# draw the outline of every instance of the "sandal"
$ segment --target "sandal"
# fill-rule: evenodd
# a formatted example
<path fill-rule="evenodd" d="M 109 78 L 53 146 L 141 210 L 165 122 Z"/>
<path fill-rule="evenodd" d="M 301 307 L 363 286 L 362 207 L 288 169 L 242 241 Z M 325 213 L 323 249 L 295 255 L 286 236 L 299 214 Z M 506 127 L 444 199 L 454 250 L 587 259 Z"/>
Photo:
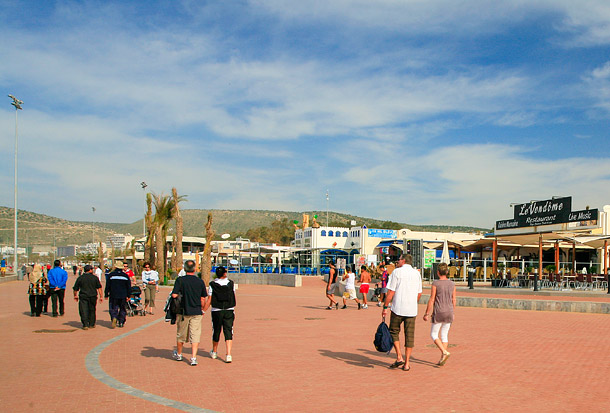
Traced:
<path fill-rule="evenodd" d="M 395 369 L 404 365 L 405 365 L 405 362 L 403 361 L 396 361 L 387 368 L 391 369 Z"/>
<path fill-rule="evenodd" d="M 439 362 L 439 366 L 444 366 L 450 356 L 450 353 L 446 352 L 448 353 L 443 354 L 443 355 L 440 361 Z"/>
<path fill-rule="evenodd" d="M 405 371 L 410 371 L 411 367 L 409 364 L 409 367 L 405 368 L 406 367 L 406 363 L 404 366 L 403 364 L 402 370 Z"/>

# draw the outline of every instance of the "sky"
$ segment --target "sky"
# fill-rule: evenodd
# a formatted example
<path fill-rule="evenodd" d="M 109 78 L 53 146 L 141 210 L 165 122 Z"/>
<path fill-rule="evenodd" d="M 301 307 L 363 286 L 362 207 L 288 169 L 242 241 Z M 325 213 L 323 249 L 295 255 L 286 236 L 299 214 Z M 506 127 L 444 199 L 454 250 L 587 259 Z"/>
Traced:
<path fill-rule="evenodd" d="M 23 110 L 18 112 L 18 208 L 72 220 L 132 222 L 142 218 L 145 206 L 142 180 L 151 192 L 169 194 L 172 187 L 188 197 L 182 208 L 211 209 L 327 210 L 336 211 L 360 216 L 416 224 L 465 225 L 492 228 L 496 220 L 512 218 L 511 204 L 571 195 L 573 209 L 601 208 L 610 201 L 610 3 L 606 0 L 462 0 L 386 0 L 98 1 L 46 1 L 0 0 L 0 89 L 23 100 Z M 15 110 L 7 96 L 0 108 L 0 205 L 13 207 Z"/>

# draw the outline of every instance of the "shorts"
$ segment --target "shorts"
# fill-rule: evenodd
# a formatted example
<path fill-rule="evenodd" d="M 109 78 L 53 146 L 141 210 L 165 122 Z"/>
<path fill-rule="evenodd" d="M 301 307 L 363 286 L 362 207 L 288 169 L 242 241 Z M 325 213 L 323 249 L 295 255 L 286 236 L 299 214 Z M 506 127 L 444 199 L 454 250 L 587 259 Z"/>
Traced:
<path fill-rule="evenodd" d="M 337 287 L 337 283 L 331 283 L 327 290 L 327 294 L 330 295 L 334 294 L 335 291 Z"/>
<path fill-rule="evenodd" d="M 388 291 L 388 289 L 384 287 L 383 287 L 381 288 L 380 289 L 380 294 L 386 294 Z"/>
<path fill-rule="evenodd" d="M 394 342 L 400 341 L 399 335 L 401 326 L 404 322 L 405 347 L 412 348 L 414 347 L 414 343 L 415 317 L 401 316 L 397 315 L 393 312 L 391 312 L 389 327 L 390 333 Z"/>
<path fill-rule="evenodd" d="M 349 288 L 351 289 L 346 289 L 344 293 L 343 294 L 343 298 L 348 299 L 353 299 L 353 300 L 357 299 L 356 293 L 355 289 Z"/>
<path fill-rule="evenodd" d="M 199 343 L 201 335 L 201 324 L 203 315 L 177 315 L 177 341 L 181 343 L 187 343 L 185 342 L 195 343 Z"/>
<path fill-rule="evenodd" d="M 233 340 L 233 326 L 235 318 L 234 310 L 220 310 L 218 311 L 212 311 L 211 314 L 213 334 L 212 340 L 215 342 L 219 342 L 221 331 L 224 333 L 225 340 Z"/>
<path fill-rule="evenodd" d="M 369 285 L 368 283 L 364 283 L 360 285 L 359 292 L 363 294 L 367 294 L 369 291 Z"/>

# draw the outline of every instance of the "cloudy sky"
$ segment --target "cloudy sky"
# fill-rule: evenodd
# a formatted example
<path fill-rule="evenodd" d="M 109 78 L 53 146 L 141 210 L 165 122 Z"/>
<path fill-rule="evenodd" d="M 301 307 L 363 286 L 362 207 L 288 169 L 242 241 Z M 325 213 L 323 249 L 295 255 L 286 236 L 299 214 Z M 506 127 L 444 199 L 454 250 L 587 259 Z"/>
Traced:
<path fill-rule="evenodd" d="M 600 208 L 610 200 L 610 3 L 606 0 L 463 0 L 352 0 L 132 1 L 46 1 L 0 0 L 0 87 L 25 102 L 19 114 L 19 208 L 69 219 L 128 222 L 142 218 L 145 198 L 139 182 L 146 181 L 151 191 L 168 193 L 173 185 L 189 199 L 184 208 L 325 210 L 327 188 L 332 211 L 417 224 L 447 224 L 492 227 L 496 220 L 512 217 L 510 203 L 573 195 L 573 209 Z M 13 207 L 15 111 L 7 97 L 0 109 L 0 205 Z"/>

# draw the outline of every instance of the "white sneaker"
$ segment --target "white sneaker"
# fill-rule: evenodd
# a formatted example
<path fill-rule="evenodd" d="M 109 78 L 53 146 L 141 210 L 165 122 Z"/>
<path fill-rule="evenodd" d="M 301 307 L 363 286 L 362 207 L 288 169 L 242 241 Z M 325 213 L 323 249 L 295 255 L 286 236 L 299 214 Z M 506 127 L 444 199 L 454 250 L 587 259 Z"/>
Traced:
<path fill-rule="evenodd" d="M 182 354 L 178 354 L 176 350 L 173 351 L 173 356 L 175 360 L 180 361 L 182 361 L 183 357 L 182 358 Z"/>
<path fill-rule="evenodd" d="M 226 358 L 226 363 L 231 363 L 232 361 L 232 357 L 231 355 L 227 355 Z"/>
<path fill-rule="evenodd" d="M 363 305 L 363 309 L 368 309 L 368 305 L 364 304 L 366 305 Z"/>
<path fill-rule="evenodd" d="M 378 302 L 377 305 L 379 307 L 381 307 L 381 302 Z"/>
<path fill-rule="evenodd" d="M 192 366 L 196 366 L 198 363 L 196 358 L 191 358 L 190 361 L 190 365 Z"/>
<path fill-rule="evenodd" d="M 211 351 L 209 352 L 211 353 L 209 353 L 212 359 L 217 359 L 217 352 Z"/>

